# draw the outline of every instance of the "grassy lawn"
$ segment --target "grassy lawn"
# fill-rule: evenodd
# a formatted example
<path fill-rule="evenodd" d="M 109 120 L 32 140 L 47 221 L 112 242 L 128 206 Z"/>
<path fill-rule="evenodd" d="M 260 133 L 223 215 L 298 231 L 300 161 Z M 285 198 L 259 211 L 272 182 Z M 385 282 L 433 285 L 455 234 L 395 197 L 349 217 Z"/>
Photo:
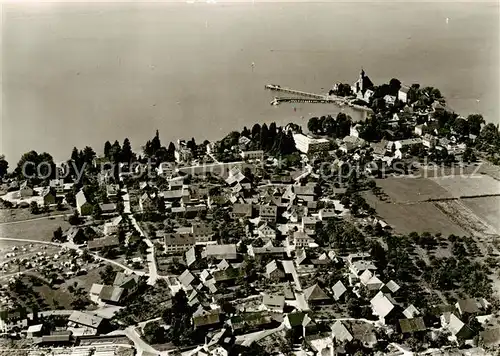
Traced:
<path fill-rule="evenodd" d="M 57 217 L 51 218 L 29 221 L 10 224 L 1 225 L 2 237 L 25 239 L 43 241 L 51 241 L 54 231 L 60 226 L 63 230 L 63 231 L 69 228 L 70 224 L 61 217 Z"/>
<path fill-rule="evenodd" d="M 37 303 L 39 310 L 68 309 L 72 309 L 71 304 L 73 297 L 70 293 L 62 289 L 56 289 L 47 284 L 44 278 L 35 272 L 26 272 L 29 273 L 22 276 L 21 281 L 27 286 L 27 290 L 23 291 L 22 295 L 19 295 L 15 292 L 10 292 L 10 296 L 16 300 L 20 305 L 25 306 L 30 309 L 29 305 L 32 303 Z"/>
<path fill-rule="evenodd" d="M 88 273 L 84 275 L 77 276 L 66 280 L 65 283 L 60 286 L 60 289 L 65 289 L 76 282 L 77 282 L 79 287 L 82 287 L 85 291 L 89 291 L 93 283 L 102 283 L 101 278 L 99 273 L 105 269 L 107 265 L 103 265 L 105 266 L 88 268 Z M 118 268 L 114 270 L 119 271 Z"/>
<path fill-rule="evenodd" d="M 34 289 L 41 297 L 45 301 L 46 307 L 45 309 L 50 310 L 59 308 L 68 310 L 72 309 L 71 302 L 74 300 L 71 294 L 65 290 L 60 288 L 56 289 L 52 289 L 49 285 L 44 284 L 40 286 L 35 286 Z"/>

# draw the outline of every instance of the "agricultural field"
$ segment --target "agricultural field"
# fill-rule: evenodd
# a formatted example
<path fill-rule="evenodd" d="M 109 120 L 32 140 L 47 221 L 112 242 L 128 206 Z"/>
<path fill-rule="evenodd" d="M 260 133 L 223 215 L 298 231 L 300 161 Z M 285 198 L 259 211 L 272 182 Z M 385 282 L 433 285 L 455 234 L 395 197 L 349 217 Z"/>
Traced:
<path fill-rule="evenodd" d="M 381 188 L 383 192 L 387 194 L 392 202 L 397 203 L 417 202 L 424 201 L 431 199 L 451 198 L 452 196 L 448 191 L 432 180 L 424 178 L 400 177 L 391 177 L 383 179 L 377 179 L 376 182 L 377 186 Z"/>
<path fill-rule="evenodd" d="M 481 174 L 486 174 L 498 180 L 500 180 L 500 166 L 494 165 L 487 161 L 485 161 L 480 163 L 480 167 L 479 172 Z"/>
<path fill-rule="evenodd" d="M 48 213 L 37 214 L 37 215 L 31 213 L 29 208 L 17 208 L 13 209 L 0 209 L 0 223 L 6 223 L 18 221 L 23 221 L 33 219 L 37 219 L 42 217 L 55 216 L 66 214 L 71 214 L 72 210 L 68 208 L 60 211 L 56 210 L 52 210 Z"/>
<path fill-rule="evenodd" d="M 68 229 L 70 225 L 64 218 L 65 217 L 57 217 L 45 218 L 7 223 L 0 224 L 1 237 L 8 238 L 15 238 L 42 241 L 51 241 L 54 231 L 60 226 L 63 230 L 63 231 Z M 4 242 L 0 242 L 0 246 Z"/>
<path fill-rule="evenodd" d="M 500 196 L 496 196 L 494 197 L 486 197 L 472 198 L 462 199 L 463 204 L 475 213 L 479 217 L 480 217 L 488 224 L 494 229 L 497 234 L 500 234 Z"/>
<path fill-rule="evenodd" d="M 500 229 L 500 224 L 497 218 L 500 213 L 500 197 L 482 197 L 462 199 L 457 199 L 460 197 L 489 195 L 500 194 L 500 182 L 486 174 L 471 174 L 477 167 L 470 165 L 465 167 L 465 172 L 471 175 L 440 175 L 433 178 L 413 177 L 392 177 L 375 180 L 381 191 L 376 197 L 372 192 L 364 194 L 367 201 L 376 210 L 378 215 L 394 228 L 396 232 L 406 234 L 413 231 L 420 232 L 427 231 L 433 233 L 441 232 L 445 236 L 451 234 L 462 235 L 477 231 L 493 234 L 498 233 Z M 438 202 L 428 200 L 439 200 L 443 200 Z"/>
<path fill-rule="evenodd" d="M 488 175 L 474 174 L 476 175 L 462 176 L 449 176 L 432 178 L 432 180 L 448 191 L 454 198 L 467 197 L 474 197 L 478 196 L 500 194 L 500 182 Z"/>
<path fill-rule="evenodd" d="M 424 232 L 437 233 L 441 233 L 445 236 L 452 234 L 461 236 L 467 234 L 464 230 L 458 226 L 432 202 L 418 202 L 409 204 L 401 203 L 395 203 L 386 201 L 382 201 L 371 193 L 369 193 L 364 196 L 370 206 L 376 209 L 378 215 L 395 230 L 396 233 L 407 234 L 414 231 L 420 233 Z"/>
<path fill-rule="evenodd" d="M 462 175 L 467 175 L 478 174 L 482 173 L 486 174 L 492 170 L 487 168 L 487 166 L 481 162 L 480 163 L 466 164 L 455 164 L 452 166 L 438 166 L 430 164 L 431 165 L 421 165 L 417 171 L 416 171 L 415 175 L 424 178 L 432 178 L 449 176 Z"/>
<path fill-rule="evenodd" d="M 498 207 L 493 208 L 489 212 L 487 202 L 489 200 L 494 203 L 493 199 L 498 197 L 485 197 L 483 198 L 475 198 L 482 200 L 484 205 L 479 205 L 472 202 L 473 206 L 467 206 L 467 201 L 473 198 L 462 199 L 458 199 L 436 202 L 435 205 L 453 221 L 471 234 L 478 235 L 476 234 L 483 235 L 483 234 L 490 235 L 497 235 L 497 228 L 493 225 L 481 215 L 481 211 L 490 215 L 490 221 L 495 218 L 491 218 L 495 212 L 495 209 L 498 213 Z"/>

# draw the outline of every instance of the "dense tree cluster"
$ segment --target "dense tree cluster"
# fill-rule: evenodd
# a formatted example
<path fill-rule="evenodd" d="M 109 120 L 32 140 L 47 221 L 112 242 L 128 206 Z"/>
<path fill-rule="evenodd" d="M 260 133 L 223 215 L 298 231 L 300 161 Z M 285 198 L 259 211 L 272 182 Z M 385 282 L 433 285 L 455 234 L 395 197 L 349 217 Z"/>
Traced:
<path fill-rule="evenodd" d="M 24 154 L 18 162 L 15 170 L 15 174 L 21 179 L 31 178 L 32 183 L 37 184 L 41 182 L 40 177 L 48 177 L 48 179 L 52 179 L 55 175 L 55 165 L 53 159 L 51 155 L 45 152 L 39 154 L 33 150 Z"/>
<path fill-rule="evenodd" d="M 116 276 L 116 272 L 111 265 L 107 265 L 104 269 L 105 270 L 100 271 L 99 274 L 104 285 L 112 285 L 113 282 Z"/>
<path fill-rule="evenodd" d="M 328 116 L 314 117 L 310 118 L 308 122 L 308 129 L 311 133 L 321 135 L 326 135 L 330 137 L 338 138 L 342 138 L 349 135 L 352 122 L 352 118 L 344 113 L 340 111 L 337 115 L 335 119 L 329 115 Z"/>
<path fill-rule="evenodd" d="M 165 310 L 162 317 L 165 323 L 171 326 L 165 335 L 165 339 L 177 345 L 190 345 L 196 337 L 191 323 L 191 319 L 194 311 L 192 307 L 188 303 L 187 297 L 184 291 L 182 290 L 176 293 L 172 299 L 172 307 Z"/>
<path fill-rule="evenodd" d="M 386 95 L 397 96 L 398 92 L 401 87 L 401 83 L 398 79 L 392 78 L 388 84 L 386 83 L 379 86 L 375 86 L 374 93 L 371 99 L 373 100 L 381 98 L 384 98 Z"/>
<path fill-rule="evenodd" d="M 431 259 L 431 266 L 425 269 L 423 276 L 425 280 L 435 288 L 442 290 L 461 290 L 468 295 L 472 297 L 487 297 L 491 295 L 492 291 L 491 282 L 488 277 L 488 268 L 484 265 L 476 261 L 471 260 L 471 246 L 466 246 L 463 239 L 456 239 L 452 245 L 452 249 L 453 257 L 445 258 L 435 258 Z"/>
<path fill-rule="evenodd" d="M 294 142 L 291 130 L 286 130 L 282 127 L 277 127 L 276 123 L 272 122 L 268 127 L 267 124 L 255 124 L 250 131 L 246 126 L 241 132 L 235 131 L 231 132 L 217 144 L 218 148 L 217 153 L 221 159 L 226 151 L 231 151 L 234 147 L 238 147 L 240 138 L 244 137 L 250 140 L 250 141 L 246 147 L 247 150 L 261 150 L 276 155 L 287 155 L 296 151 Z"/>
<path fill-rule="evenodd" d="M 4 177 L 7 173 L 8 169 L 8 165 L 9 167 L 7 160 L 6 160 L 4 155 L 0 155 L 0 179 Z"/>
<path fill-rule="evenodd" d="M 499 165 L 500 163 L 500 158 L 499 154 L 500 150 L 500 133 L 499 126 L 492 123 L 489 123 L 482 128 L 476 142 L 476 148 L 486 153 L 489 160 L 493 163 Z"/>
<path fill-rule="evenodd" d="M 335 219 L 329 219 L 326 224 L 318 226 L 316 232 L 316 239 L 317 243 L 323 246 L 330 246 L 340 251 L 340 253 L 344 253 L 366 249 L 367 243 L 364 235 L 352 224 L 346 221 Z"/>
<path fill-rule="evenodd" d="M 352 90 L 351 85 L 344 83 L 337 83 L 334 87 L 334 88 L 329 91 L 329 95 L 333 95 L 340 96 L 344 97 L 353 95 L 354 94 Z"/>
<path fill-rule="evenodd" d="M 161 145 L 161 141 L 160 139 L 158 130 L 156 130 L 155 136 L 150 140 L 148 140 L 143 148 L 143 152 L 146 157 L 153 159 L 157 162 L 171 162 L 175 161 L 174 152 L 175 154 L 175 147 L 174 143 L 170 142 L 168 148 Z"/>

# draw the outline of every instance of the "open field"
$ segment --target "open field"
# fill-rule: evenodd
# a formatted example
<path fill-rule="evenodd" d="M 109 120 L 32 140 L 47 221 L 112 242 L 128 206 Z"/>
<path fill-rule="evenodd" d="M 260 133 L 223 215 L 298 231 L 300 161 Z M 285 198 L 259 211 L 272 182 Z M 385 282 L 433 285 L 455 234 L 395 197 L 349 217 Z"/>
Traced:
<path fill-rule="evenodd" d="M 496 230 L 496 234 L 500 234 L 500 196 L 496 196 L 494 197 L 488 197 L 472 198 L 462 199 L 463 204 L 473 211 L 476 215 L 480 217 L 487 223 Z"/>
<path fill-rule="evenodd" d="M 494 165 L 487 161 L 479 161 L 471 164 L 463 163 L 456 163 L 452 166 L 444 166 L 428 165 L 422 164 L 414 174 L 418 175 L 419 177 L 428 178 L 462 175 L 484 174 L 492 177 L 500 181 L 500 167 Z"/>
<path fill-rule="evenodd" d="M 371 193 L 366 193 L 365 198 L 370 205 L 376 209 L 378 215 L 394 229 L 398 233 L 407 234 L 414 231 L 420 233 L 424 232 L 441 233 L 446 236 L 450 234 L 463 235 L 467 233 L 452 221 L 442 212 L 437 208 L 433 202 L 420 202 L 411 204 L 393 203 L 385 201 L 381 201 Z"/>
<path fill-rule="evenodd" d="M 489 195 L 500 194 L 500 182 L 493 178 L 487 175 L 475 174 L 477 175 L 461 176 L 449 176 L 432 178 L 435 182 L 448 191 L 455 198 L 474 196 Z"/>
<path fill-rule="evenodd" d="M 46 305 L 45 310 L 62 309 L 71 310 L 72 308 L 71 304 L 74 299 L 72 295 L 67 291 L 63 289 L 52 289 L 48 284 L 43 284 L 33 288 L 39 295 Z"/>
<path fill-rule="evenodd" d="M 389 177 L 384 179 L 377 179 L 376 182 L 377 186 L 381 188 L 383 192 L 388 195 L 392 202 L 400 203 L 424 201 L 431 199 L 451 198 L 452 196 L 448 191 L 432 180 L 424 178 L 398 177 Z"/>
<path fill-rule="evenodd" d="M 40 217 L 60 215 L 64 214 L 68 215 L 72 214 L 72 210 L 68 208 L 60 211 L 52 209 L 49 213 L 44 213 L 36 215 L 31 213 L 29 208 L 17 208 L 15 209 L 0 209 L 0 223 L 10 222 L 17 221 L 21 221 L 40 218 Z"/>
<path fill-rule="evenodd" d="M 91 286 L 95 283 L 102 283 L 100 275 L 100 272 L 104 270 L 106 266 L 104 265 L 102 266 L 93 268 L 89 268 L 88 273 L 83 275 L 72 277 L 74 278 L 68 278 L 64 283 L 60 285 L 60 290 L 66 290 L 70 286 L 77 282 L 79 287 L 83 288 L 86 291 L 90 291 Z M 118 272 L 120 270 L 116 269 L 114 270 Z"/>
<path fill-rule="evenodd" d="M 34 220 L 30 220 L 13 223 L 0 224 L 0 236 L 4 237 L 28 239 L 42 241 L 50 241 L 53 236 L 53 231 L 60 227 L 64 230 L 68 229 L 70 225 L 63 217 L 55 217 L 51 218 L 46 218 Z M 0 242 L 0 246 L 4 243 Z"/>
<path fill-rule="evenodd" d="M 58 251 L 60 248 L 46 244 L 30 244 L 25 242 L 19 241 L 0 241 L 0 259 L 5 258 L 6 260 L 5 254 L 14 252 L 16 254 L 15 258 L 20 258 L 27 257 L 27 255 L 33 254 L 39 251 L 46 251 L 46 253 L 50 253 L 54 251 Z M 17 250 L 12 248 L 17 247 Z M 5 259 L 0 261 L 5 262 Z M 22 250 L 23 247 L 26 251 Z"/>
<path fill-rule="evenodd" d="M 380 199 L 371 193 L 364 193 L 367 201 L 387 223 L 393 227 L 396 232 L 406 234 L 413 231 L 420 232 L 428 231 L 436 233 L 440 232 L 445 236 L 449 234 L 462 235 L 477 232 L 496 234 L 500 232 L 500 223 L 497 218 L 500 213 L 500 197 L 493 196 L 477 197 L 478 196 L 500 194 L 500 182 L 486 174 L 471 174 L 476 167 L 470 165 L 465 168 L 469 175 L 446 175 L 430 178 L 391 177 L 383 179 L 376 179 L 376 185 L 380 187 L 384 197 Z M 442 199 L 439 203 L 429 201 Z M 475 197 L 464 199 L 457 199 L 461 197 Z"/>
<path fill-rule="evenodd" d="M 488 172 L 487 168 L 483 162 L 477 162 L 479 163 L 465 164 L 455 164 L 452 166 L 437 166 L 432 164 L 426 165 L 421 165 L 415 174 L 423 178 L 429 178 L 450 176 L 463 175 L 467 175 L 484 173 Z"/>
<path fill-rule="evenodd" d="M 483 216 L 478 214 L 478 210 L 475 211 L 465 204 L 468 199 L 456 199 L 444 201 L 435 202 L 436 206 L 456 224 L 460 226 L 471 234 L 475 235 L 480 234 L 493 235 L 497 234 L 497 229 L 488 222 Z M 485 198 L 480 198 L 486 200 L 492 197 L 487 197 Z M 480 208 L 482 209 L 488 208 L 484 206 Z"/>
<path fill-rule="evenodd" d="M 495 179 L 500 180 L 500 166 L 494 165 L 487 161 L 485 161 L 480 163 L 480 166 L 479 173 L 488 175 Z"/>

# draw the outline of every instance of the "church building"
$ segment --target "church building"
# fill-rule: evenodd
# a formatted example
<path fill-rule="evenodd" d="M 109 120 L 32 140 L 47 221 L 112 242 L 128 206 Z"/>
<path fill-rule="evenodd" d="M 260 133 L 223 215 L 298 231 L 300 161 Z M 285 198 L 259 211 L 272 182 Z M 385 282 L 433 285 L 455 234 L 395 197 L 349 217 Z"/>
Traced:
<path fill-rule="evenodd" d="M 373 82 L 370 80 L 368 76 L 366 76 L 364 70 L 362 69 L 360 73 L 359 79 L 356 81 L 352 87 L 353 92 L 358 96 L 358 98 L 364 99 L 367 93 L 367 91 L 372 93 L 373 95 L 373 90 L 374 86 Z"/>

